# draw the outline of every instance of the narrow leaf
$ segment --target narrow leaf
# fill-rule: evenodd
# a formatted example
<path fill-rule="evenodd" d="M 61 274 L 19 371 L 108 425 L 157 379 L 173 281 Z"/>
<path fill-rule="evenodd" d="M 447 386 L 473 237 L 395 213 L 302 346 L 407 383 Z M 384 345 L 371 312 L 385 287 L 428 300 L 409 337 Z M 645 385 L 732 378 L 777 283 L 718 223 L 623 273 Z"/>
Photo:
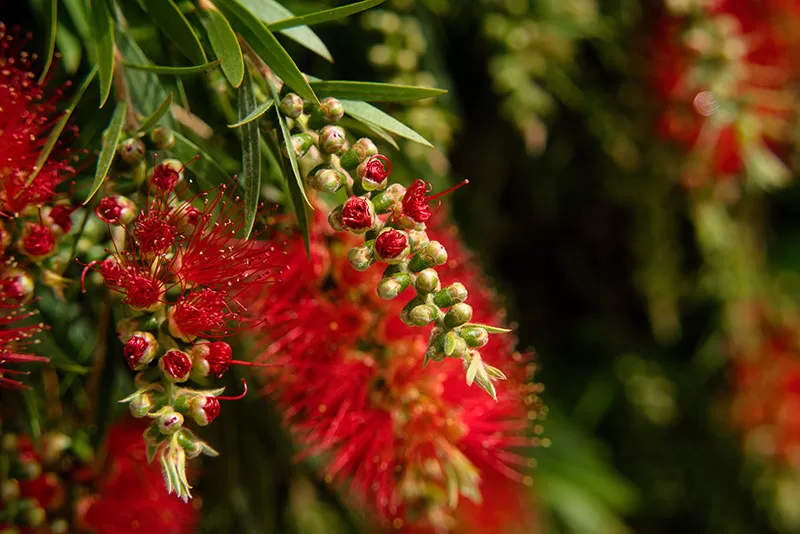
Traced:
<path fill-rule="evenodd" d="M 74 95 L 61 117 L 51 130 L 33 169 L 26 181 L 25 187 L 29 186 L 34 180 L 46 162 L 57 142 L 69 119 L 83 95 L 94 78 L 97 74 L 98 68 L 94 67 L 86 77 Z"/>
<path fill-rule="evenodd" d="M 61 56 L 61 64 L 66 72 L 71 76 L 75 74 L 78 70 L 80 65 L 83 53 L 83 42 L 63 24 L 58 24 L 56 36 L 56 43 Z"/>
<path fill-rule="evenodd" d="M 386 0 L 365 0 L 363 1 L 339 7 L 277 21 L 269 24 L 270 30 L 277 31 L 303 25 L 309 26 L 311 25 L 338 20 L 371 8 L 383 3 Z"/>
<path fill-rule="evenodd" d="M 105 138 L 98 158 L 96 171 L 93 183 L 89 194 L 83 204 L 86 205 L 92 198 L 102 185 L 107 175 L 112 163 L 123 127 L 126 113 L 126 106 L 125 102 L 121 101 L 117 105 L 105 133 Z"/>
<path fill-rule="evenodd" d="M 196 33 L 184 15 L 172 0 L 140 0 L 152 20 L 186 57 L 196 64 L 202 64 L 208 61 L 199 39 Z"/>
<path fill-rule="evenodd" d="M 175 144 L 172 148 L 175 157 L 185 162 L 190 160 L 200 154 L 200 158 L 187 168 L 197 179 L 198 183 L 203 190 L 208 190 L 216 186 L 229 180 L 229 173 L 212 157 L 191 141 L 176 131 L 174 132 Z"/>
<path fill-rule="evenodd" d="M 233 22 L 236 30 L 240 32 L 254 49 L 274 72 L 278 76 L 301 96 L 314 102 L 319 102 L 308 82 L 290 56 L 266 26 L 252 13 L 236 0 L 216 0 L 217 5 L 226 17 Z"/>
<path fill-rule="evenodd" d="M 314 81 L 309 84 L 318 96 L 323 97 L 329 96 L 337 98 L 364 101 L 391 101 L 398 102 L 415 100 L 439 96 L 448 92 L 442 89 L 381 83 L 345 81 Z"/>
<path fill-rule="evenodd" d="M 338 122 L 338 124 L 343 127 L 357 131 L 362 131 L 379 138 L 393 147 L 397 150 L 399 150 L 399 146 L 393 137 L 381 128 L 375 125 L 359 121 L 350 117 L 345 117 Z"/>
<path fill-rule="evenodd" d="M 490 333 L 508 333 L 512 331 L 511 329 L 501 328 L 483 324 L 475 323 L 466 323 L 462 326 L 467 327 L 467 326 L 480 327 L 486 329 Z"/>
<path fill-rule="evenodd" d="M 45 79 L 52 63 L 55 47 L 58 22 L 57 0 L 45 0 L 45 14 L 47 17 L 46 23 L 48 30 L 46 37 L 45 48 L 45 62 L 39 80 L 40 82 Z"/>
<path fill-rule="evenodd" d="M 268 24 L 282 20 L 294 18 L 294 14 L 278 2 L 274 0 L 239 0 L 242 4 L 261 20 Z M 317 54 L 328 61 L 333 62 L 333 59 L 327 47 L 317 34 L 307 26 L 300 26 L 279 31 L 283 34 L 309 50 Z"/>
<path fill-rule="evenodd" d="M 217 66 L 220 64 L 221 60 L 217 59 L 217 60 L 199 65 L 185 67 L 167 66 L 163 66 L 148 64 L 125 63 L 125 67 L 131 69 L 161 74 L 175 75 L 177 76 L 201 73 Z"/>
<path fill-rule="evenodd" d="M 166 113 L 170 110 L 173 100 L 173 93 L 169 93 L 167 97 L 149 117 L 142 122 L 138 129 L 139 132 L 147 131 L 153 128 L 165 113 Z"/>
<path fill-rule="evenodd" d="M 248 115 L 237 122 L 233 124 L 228 125 L 228 128 L 237 128 L 244 125 L 249 123 L 259 118 L 265 113 L 272 107 L 274 103 L 272 99 L 271 99 L 266 102 L 259 105 L 255 108 Z"/>
<path fill-rule="evenodd" d="M 106 0 L 90 0 L 90 20 L 97 58 L 97 66 L 100 85 L 100 108 L 103 107 L 109 96 L 112 85 L 114 69 L 114 54 L 115 48 L 113 20 Z"/>
<path fill-rule="evenodd" d="M 239 130 L 242 147 L 242 164 L 243 174 L 242 178 L 244 190 L 244 239 L 248 238 L 252 230 L 257 212 L 260 195 L 261 173 L 260 138 L 260 132 L 257 124 L 247 120 Z M 245 67 L 244 78 L 238 92 L 238 115 L 240 120 L 244 120 L 257 109 L 253 83 L 249 70 Z"/>
<path fill-rule="evenodd" d="M 231 85 L 238 88 L 243 81 L 244 65 L 242 51 L 235 34 L 228 21 L 218 10 L 208 10 L 205 26 L 212 49 L 221 62 L 222 71 Z"/>
<path fill-rule="evenodd" d="M 480 357 L 476 355 L 472 359 L 467 370 L 466 377 L 466 382 L 468 386 L 471 386 L 474 381 L 479 367 L 481 363 Z"/>
<path fill-rule="evenodd" d="M 375 125 L 399 136 L 432 148 L 432 144 L 414 130 L 377 108 L 367 103 L 350 100 L 341 100 L 346 114 L 368 125 Z"/>

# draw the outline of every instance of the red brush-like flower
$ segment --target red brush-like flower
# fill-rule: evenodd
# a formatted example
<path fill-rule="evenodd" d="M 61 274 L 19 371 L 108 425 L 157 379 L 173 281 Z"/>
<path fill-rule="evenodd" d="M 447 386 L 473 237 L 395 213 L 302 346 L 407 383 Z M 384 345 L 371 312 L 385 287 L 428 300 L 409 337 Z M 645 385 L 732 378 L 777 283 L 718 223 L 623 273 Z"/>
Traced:
<path fill-rule="evenodd" d="M 0 388 L 17 389 L 23 389 L 27 387 L 18 380 L 9 377 L 28 373 L 7 368 L 8 364 L 16 365 L 34 362 L 47 362 L 48 358 L 27 353 L 27 347 L 34 342 L 33 337 L 40 332 L 43 327 L 41 323 L 31 324 L 30 319 L 34 314 L 30 312 L 21 312 L 16 304 L 0 305 L 0 314 Z"/>
<path fill-rule="evenodd" d="M 509 370 L 512 386 L 499 393 L 497 402 L 480 390 L 466 386 L 461 361 L 452 359 L 421 369 L 429 335 L 421 329 L 407 326 L 397 318 L 402 302 L 380 300 L 374 291 L 381 273 L 353 271 L 343 253 L 354 238 L 344 233 L 325 238 L 316 222 L 311 262 L 307 262 L 301 239 L 291 242 L 287 257 L 289 264 L 281 283 L 273 286 L 253 311 L 264 319 L 261 328 L 265 349 L 259 360 L 278 365 L 264 372 L 268 390 L 284 408 L 288 423 L 305 447 L 301 457 L 320 454 L 330 457 L 325 471 L 326 479 L 348 486 L 361 501 L 370 504 L 389 525 L 405 529 L 412 522 L 440 528 L 452 527 L 451 507 L 463 499 L 479 501 L 481 474 L 477 466 L 505 477 L 509 488 L 530 481 L 519 470 L 528 464 L 521 453 L 537 440 L 528 436 L 529 417 L 537 416 L 536 386 L 529 382 L 533 368 L 528 359 L 513 350 L 513 337 L 494 337 L 484 349 L 486 356 Z M 442 277 L 471 281 L 470 287 L 482 287 L 480 275 L 470 268 L 466 253 L 450 230 L 431 231 L 431 238 L 445 242 L 452 259 L 441 271 Z M 470 295 L 476 321 L 496 324 L 503 321 L 490 290 L 475 289 Z"/>

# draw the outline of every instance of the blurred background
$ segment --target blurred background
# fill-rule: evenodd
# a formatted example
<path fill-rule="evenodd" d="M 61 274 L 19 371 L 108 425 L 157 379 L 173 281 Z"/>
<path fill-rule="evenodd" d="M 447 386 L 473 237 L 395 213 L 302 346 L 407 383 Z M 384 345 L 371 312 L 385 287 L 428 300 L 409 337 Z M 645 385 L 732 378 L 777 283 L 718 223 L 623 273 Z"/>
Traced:
<path fill-rule="evenodd" d="M 505 300 L 524 350 L 536 350 L 548 413 L 544 426 L 550 446 L 538 448 L 530 504 L 540 512 L 541 531 L 566 534 L 767 533 L 800 532 L 800 345 L 797 338 L 800 259 L 800 191 L 796 150 L 800 135 L 797 113 L 800 72 L 800 2 L 785 0 L 389 0 L 374 10 L 316 30 L 338 60 L 332 65 L 288 43 L 302 69 L 324 78 L 384 81 L 446 88 L 447 96 L 409 106 L 383 107 L 433 141 L 436 151 L 403 142 L 391 159 L 406 177 L 431 180 L 437 190 L 468 177 L 470 184 L 449 196 L 449 210 Z M 261 426 L 253 444 L 229 438 L 269 479 L 238 487 L 257 493 L 228 495 L 236 519 L 210 518 L 239 532 L 349 530 L 349 512 L 308 467 L 289 467 L 290 445 L 278 436 L 278 419 L 259 404 L 244 404 Z M 295 507 L 298 472 L 319 503 L 320 524 L 297 523 L 309 509 Z M 248 477 L 247 467 L 227 465 L 237 455 L 210 464 L 210 487 L 223 478 Z M 25 27 L 36 30 L 38 1 L 4 4 Z M 287 8 L 300 15 L 338 2 L 286 0 Z M 223 413 L 219 433 L 234 433 L 238 421 Z M 77 69 L 81 59 L 63 55 L 63 67 Z"/>

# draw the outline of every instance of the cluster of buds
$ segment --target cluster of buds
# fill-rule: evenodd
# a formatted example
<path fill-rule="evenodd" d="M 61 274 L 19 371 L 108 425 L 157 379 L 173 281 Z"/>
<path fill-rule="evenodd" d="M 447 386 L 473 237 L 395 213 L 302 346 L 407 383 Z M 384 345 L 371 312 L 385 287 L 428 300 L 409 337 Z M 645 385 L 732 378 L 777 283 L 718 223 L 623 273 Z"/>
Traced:
<path fill-rule="evenodd" d="M 349 199 L 331 211 L 328 221 L 334 230 L 364 235 L 364 243 L 349 250 L 348 258 L 354 269 L 364 271 L 376 263 L 385 265 L 383 277 L 377 287 L 378 296 L 387 300 L 396 298 L 410 287 L 416 294 L 401 311 L 401 320 L 411 326 L 424 327 L 433 325 L 424 361 L 440 361 L 448 357 L 463 360 L 468 384 L 476 383 L 496 399 L 494 381 L 505 379 L 503 372 L 483 361 L 478 350 L 488 342 L 490 333 L 500 333 L 508 330 L 470 322 L 473 309 L 466 302 L 468 294 L 465 286 L 457 281 L 443 287 L 436 269 L 447 262 L 447 250 L 440 242 L 428 239 L 426 224 L 433 214 L 429 204 L 446 192 L 428 197 L 430 185 L 421 180 L 414 181 L 407 189 L 399 184 L 389 184 L 391 163 L 369 138 L 361 138 L 350 144 L 343 128 L 335 124 L 343 115 L 342 104 L 333 98 L 325 98 L 319 107 L 306 103 L 296 94 L 288 93 L 278 108 L 302 131 L 292 136 L 294 150 L 309 187 L 325 194 L 345 190 Z"/>
<path fill-rule="evenodd" d="M 221 379 L 232 364 L 251 365 L 233 358 L 231 345 L 221 340 L 258 321 L 247 314 L 242 302 L 242 295 L 263 290 L 278 272 L 276 248 L 257 240 L 243 240 L 240 235 L 244 221 L 244 210 L 234 188 L 223 185 L 211 192 L 191 193 L 192 181 L 184 175 L 184 165 L 174 160 L 156 161 L 140 182 L 140 170 L 147 154 L 147 145 L 133 136 L 117 146 L 118 169 L 129 170 L 139 188 L 138 202 L 112 191 L 97 200 L 95 214 L 108 226 L 112 244 L 106 251 L 109 256 L 88 263 L 84 272 L 84 290 L 88 271 L 95 271 L 108 289 L 118 296 L 127 314 L 116 326 L 126 364 L 136 373 L 136 391 L 125 399 L 133 416 L 152 420 L 144 435 L 149 459 L 159 458 L 169 490 L 185 500 L 191 496 L 185 470 L 187 460 L 203 454 L 214 456 L 218 453 L 184 425 L 189 420 L 202 427 L 209 424 L 220 414 L 220 401 L 243 397 L 221 397 L 223 389 L 194 389 L 185 386 L 191 380 L 205 384 L 210 377 Z M 169 133 L 160 128 L 148 136 L 163 148 Z M 124 180 L 112 180 L 110 188 L 120 187 Z"/>

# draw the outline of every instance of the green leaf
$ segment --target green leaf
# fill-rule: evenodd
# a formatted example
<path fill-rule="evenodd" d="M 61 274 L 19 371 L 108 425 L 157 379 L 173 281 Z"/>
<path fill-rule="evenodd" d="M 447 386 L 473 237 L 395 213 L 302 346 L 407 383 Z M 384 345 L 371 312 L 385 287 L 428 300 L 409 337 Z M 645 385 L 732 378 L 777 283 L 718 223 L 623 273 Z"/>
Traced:
<path fill-rule="evenodd" d="M 300 16 L 277 21 L 268 25 L 271 30 L 277 31 L 302 25 L 307 26 L 341 19 L 379 5 L 386 0 L 364 0 L 364 1 Z"/>
<path fill-rule="evenodd" d="M 205 26 L 213 51 L 220 60 L 223 73 L 231 85 L 238 88 L 242 82 L 244 73 L 244 64 L 241 48 L 234 32 L 226 18 L 217 10 L 208 10 Z"/>
<path fill-rule="evenodd" d="M 186 57 L 196 64 L 202 64 L 208 61 L 199 39 L 196 33 L 184 15 L 172 0 L 140 0 L 152 20 Z"/>
<path fill-rule="evenodd" d="M 468 386 L 471 386 L 475 379 L 480 365 L 482 364 L 480 357 L 476 355 L 472 359 L 468 367 L 466 375 L 466 382 Z"/>
<path fill-rule="evenodd" d="M 512 331 L 511 329 L 502 328 L 478 323 L 466 323 L 461 326 L 466 327 L 470 326 L 475 327 L 480 327 L 486 329 L 490 333 L 508 333 Z"/>
<path fill-rule="evenodd" d="M 329 96 L 337 98 L 364 101 L 391 101 L 395 102 L 415 100 L 439 96 L 448 92 L 443 89 L 381 83 L 345 81 L 314 81 L 309 84 L 319 97 Z"/>
<path fill-rule="evenodd" d="M 185 67 L 167 66 L 163 66 L 148 64 L 125 63 L 125 68 L 161 74 L 175 75 L 177 76 L 195 74 L 203 72 L 219 65 L 221 60 L 217 59 L 217 60 L 199 65 Z"/>
<path fill-rule="evenodd" d="M 251 12 L 235 0 L 216 0 L 216 4 L 227 18 L 233 22 L 236 30 L 243 34 L 248 43 L 261 57 L 274 72 L 278 76 L 301 96 L 314 102 L 319 102 L 308 82 L 293 60 L 268 28 Z"/>
<path fill-rule="evenodd" d="M 73 75 L 79 70 L 83 52 L 83 44 L 76 35 L 69 30 L 62 24 L 58 24 L 56 36 L 56 41 L 58 49 L 62 57 L 61 64 L 68 75 Z"/>
<path fill-rule="evenodd" d="M 68 121 L 78 104 L 81 98 L 92 81 L 97 74 L 98 70 L 96 65 L 86 77 L 74 95 L 61 117 L 51 130 L 33 169 L 26 181 L 25 187 L 29 186 L 34 180 L 46 162 L 56 144 Z"/>
<path fill-rule="evenodd" d="M 287 183 L 292 200 L 294 204 L 299 226 L 304 238 L 304 242 L 307 254 L 310 258 L 310 226 L 309 222 L 310 218 L 306 207 L 313 208 L 306 194 L 302 177 L 300 173 L 295 152 L 292 148 L 293 144 L 291 138 L 291 134 L 281 113 L 276 113 L 283 141 L 288 148 L 288 152 L 291 169 L 294 180 L 289 177 L 288 173 L 284 172 L 287 178 Z M 277 101 L 279 95 L 274 85 L 268 76 L 266 79 L 273 101 Z M 284 159 L 282 156 L 281 161 L 283 166 Z"/>
<path fill-rule="evenodd" d="M 86 205 L 102 185 L 106 177 L 111 166 L 125 121 L 126 111 L 126 106 L 125 102 L 121 101 L 117 105 L 107 128 L 105 132 L 105 136 L 100 154 L 99 154 L 95 176 L 90 192 L 83 204 Z"/>
<path fill-rule="evenodd" d="M 399 146 L 395 140 L 384 130 L 376 125 L 372 125 L 361 122 L 350 117 L 345 117 L 339 121 L 339 125 L 348 129 L 356 131 L 362 131 L 370 135 L 376 136 L 396 149 L 399 150 Z"/>
<path fill-rule="evenodd" d="M 294 14 L 278 2 L 274 0 L 239 0 L 242 4 L 261 20 L 268 24 L 287 19 L 294 18 Z M 330 52 L 324 43 L 315 32 L 306 26 L 300 26 L 279 31 L 280 33 L 288 37 L 309 50 L 317 54 L 327 60 L 333 62 Z"/>
<path fill-rule="evenodd" d="M 219 184 L 223 183 L 229 180 L 230 175 L 216 160 L 191 141 L 176 131 L 174 132 L 175 144 L 172 149 L 175 157 L 183 161 L 188 161 L 200 154 L 200 158 L 187 168 L 195 176 L 202 190 L 208 190 Z"/>
<path fill-rule="evenodd" d="M 274 101 L 271 99 L 266 102 L 257 106 L 248 115 L 237 122 L 233 124 L 228 125 L 228 128 L 237 128 L 249 123 L 259 118 L 265 113 L 274 105 Z"/>
<path fill-rule="evenodd" d="M 137 131 L 142 132 L 152 129 L 161 118 L 165 114 L 170 111 L 173 100 L 173 93 L 169 93 L 167 97 L 149 117 L 142 122 Z"/>
<path fill-rule="evenodd" d="M 90 22 L 97 58 L 97 66 L 100 85 L 100 109 L 104 106 L 110 94 L 114 71 L 114 53 L 115 49 L 114 34 L 114 23 L 106 0 L 90 0 Z"/>
<path fill-rule="evenodd" d="M 260 197 L 261 173 L 260 138 L 260 132 L 257 124 L 247 120 L 239 130 L 242 147 L 242 164 L 243 174 L 242 178 L 244 190 L 244 238 L 247 239 L 252 231 L 256 216 Z M 244 78 L 238 92 L 238 115 L 240 120 L 244 120 L 257 109 L 253 83 L 249 70 L 245 67 Z"/>
<path fill-rule="evenodd" d="M 51 66 L 55 49 L 56 38 L 58 23 L 58 13 L 57 8 L 58 4 L 57 0 L 45 0 L 45 13 L 47 17 L 46 23 L 48 30 L 46 37 L 45 48 L 45 62 L 39 80 L 40 82 L 45 79 Z"/>
<path fill-rule="evenodd" d="M 379 109 L 367 103 L 350 100 L 341 100 L 345 110 L 345 113 L 367 125 L 380 127 L 387 131 L 395 134 L 399 136 L 432 148 L 432 144 L 415 131 Z"/>

